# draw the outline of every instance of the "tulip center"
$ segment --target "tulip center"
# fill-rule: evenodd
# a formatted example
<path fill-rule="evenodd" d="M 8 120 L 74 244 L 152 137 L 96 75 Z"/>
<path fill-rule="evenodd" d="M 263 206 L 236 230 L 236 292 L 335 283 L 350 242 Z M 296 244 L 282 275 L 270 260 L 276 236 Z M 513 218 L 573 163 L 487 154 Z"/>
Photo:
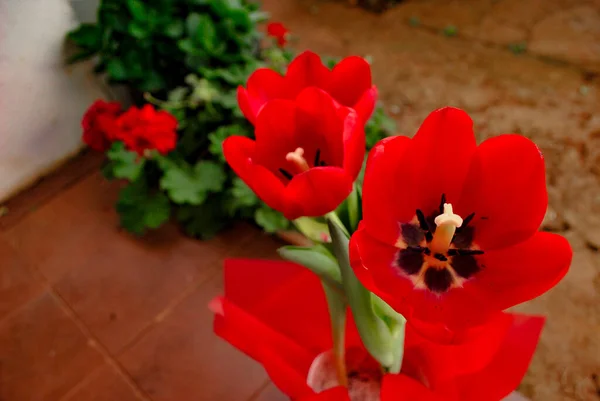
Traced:
<path fill-rule="evenodd" d="M 449 248 L 457 228 L 461 227 L 463 220 L 459 215 L 453 213 L 453 208 L 451 203 L 444 203 L 443 208 L 443 213 L 437 216 L 434 221 L 437 227 L 434 234 L 431 242 L 428 248 L 435 254 L 442 254 L 447 252 Z"/>
<path fill-rule="evenodd" d="M 292 152 L 287 153 L 286 160 L 291 163 L 294 167 L 297 173 L 301 173 L 307 171 L 309 167 L 308 163 L 304 157 L 304 148 L 298 147 Z"/>
<path fill-rule="evenodd" d="M 395 245 L 399 250 L 392 266 L 398 269 L 401 274 L 409 278 L 417 289 L 426 289 L 437 294 L 441 294 L 453 288 L 459 288 L 481 270 L 482 266 L 479 256 L 485 253 L 473 242 L 474 234 L 474 227 L 471 223 L 475 217 L 474 213 L 470 214 L 464 219 L 453 212 L 452 204 L 447 202 L 443 194 L 440 205 L 433 213 L 427 215 L 417 208 L 414 218 L 409 222 L 400 224 L 401 234 Z"/>

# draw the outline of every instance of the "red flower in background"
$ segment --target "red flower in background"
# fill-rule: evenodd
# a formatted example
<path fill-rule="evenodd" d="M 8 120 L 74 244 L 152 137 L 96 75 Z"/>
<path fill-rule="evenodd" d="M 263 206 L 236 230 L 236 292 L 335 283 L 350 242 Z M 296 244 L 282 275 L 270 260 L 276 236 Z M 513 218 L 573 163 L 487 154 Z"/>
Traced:
<path fill-rule="evenodd" d="M 136 152 L 142 156 L 146 150 L 156 150 L 163 154 L 167 153 L 175 148 L 177 139 L 176 129 L 177 129 L 177 120 L 172 115 L 165 111 L 156 111 L 151 105 L 147 104 L 140 109 L 136 107 L 132 107 L 124 113 L 118 118 L 116 123 L 117 127 L 113 139 L 122 140 L 128 149 Z"/>
<path fill-rule="evenodd" d="M 115 121 L 118 115 L 121 111 L 121 105 L 116 102 L 107 102 L 103 100 L 96 100 L 87 110 L 82 119 L 83 136 L 82 139 L 92 149 L 103 152 L 109 148 L 113 141 L 106 135 L 114 130 Z"/>
<path fill-rule="evenodd" d="M 228 260 L 225 264 L 225 295 L 212 301 L 211 308 L 215 313 L 214 332 L 263 365 L 275 385 L 293 400 L 336 401 L 349 400 L 346 388 L 336 387 L 317 394 L 306 384 L 309 371 L 317 356 L 332 348 L 328 310 L 319 280 L 316 276 L 297 265 L 287 262 L 252 260 Z M 407 326 L 404 360 L 401 374 L 387 374 L 381 378 L 381 401 L 499 401 L 516 388 L 525 372 L 536 346 L 543 324 L 543 318 L 509 314 L 500 314 L 481 327 L 441 336 L 436 327 L 420 323 Z M 352 320 L 347 325 L 346 343 L 349 355 L 362 347 Z M 371 371 L 353 371 L 349 369 L 349 379 L 363 376 Z"/>
<path fill-rule="evenodd" d="M 282 76 L 273 70 L 262 68 L 255 71 L 248 80 L 246 88 L 239 86 L 238 91 L 238 103 L 245 116 L 251 123 L 255 124 L 256 117 L 263 106 L 269 101 L 275 99 L 294 99 L 306 87 L 315 86 L 327 92 L 341 105 L 354 108 L 363 123 L 369 119 L 374 109 L 377 96 L 377 89 L 372 83 L 370 65 L 362 58 L 355 56 L 345 58 L 331 70 L 324 66 L 319 56 L 312 52 L 306 51 L 299 55 L 289 64 L 286 74 Z"/>
<path fill-rule="evenodd" d="M 396 137 L 383 140 L 370 152 L 363 187 L 363 220 L 350 242 L 352 264 L 357 275 L 366 287 L 383 298 L 403 315 L 455 327 L 481 324 L 492 314 L 540 295 L 555 285 L 567 272 L 573 254 L 568 243 L 562 236 L 538 231 L 547 207 L 544 161 L 538 148 L 530 140 L 518 135 L 504 135 L 489 139 L 477 147 L 470 117 L 459 109 L 443 108 L 429 115 L 413 139 Z"/>
<path fill-rule="evenodd" d="M 267 34 L 275 39 L 276 39 L 278 46 L 283 47 L 286 45 L 289 31 L 282 23 L 278 22 L 272 22 L 267 25 Z"/>
<path fill-rule="evenodd" d="M 359 123 L 354 110 L 336 106 L 332 98 L 322 90 L 312 87 L 302 91 L 295 100 L 276 99 L 268 103 L 257 118 L 255 130 L 255 141 L 243 136 L 231 136 L 223 142 L 224 157 L 237 175 L 269 206 L 281 212 L 290 220 L 303 216 L 321 216 L 334 209 L 350 194 L 353 184 L 361 169 L 365 150 L 365 135 L 363 125 Z"/>

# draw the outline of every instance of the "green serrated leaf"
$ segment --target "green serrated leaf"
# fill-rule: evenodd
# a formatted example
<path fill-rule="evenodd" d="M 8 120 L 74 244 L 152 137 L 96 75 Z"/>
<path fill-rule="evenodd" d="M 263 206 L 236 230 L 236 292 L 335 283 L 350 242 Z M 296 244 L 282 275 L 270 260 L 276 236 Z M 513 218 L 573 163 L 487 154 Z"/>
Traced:
<path fill-rule="evenodd" d="M 129 10 L 134 19 L 140 21 L 145 22 L 148 17 L 148 11 L 142 0 L 126 0 L 126 3 Z"/>
<path fill-rule="evenodd" d="M 108 62 L 106 70 L 110 78 L 117 81 L 121 81 L 127 79 L 128 75 L 127 70 L 124 63 L 119 59 L 113 59 Z"/>
<path fill-rule="evenodd" d="M 226 226 L 228 222 L 222 211 L 222 198 L 219 194 L 215 194 L 208 197 L 206 201 L 201 205 L 195 206 L 186 205 L 179 208 L 177 215 L 177 219 L 182 225 L 187 235 L 195 238 L 206 239 L 210 239 Z"/>
<path fill-rule="evenodd" d="M 174 20 L 166 26 L 164 30 L 164 34 L 169 37 L 174 39 L 178 38 L 182 36 L 184 32 L 184 23 L 180 20 Z"/>
<path fill-rule="evenodd" d="M 290 223 L 280 212 L 274 210 L 263 204 L 260 208 L 255 211 L 254 217 L 255 221 L 265 232 L 270 233 L 274 233 L 278 231 L 283 230 L 289 227 Z"/>
<path fill-rule="evenodd" d="M 242 210 L 242 215 L 244 215 L 245 210 L 253 207 L 259 204 L 259 199 L 251 189 L 239 178 L 235 177 L 232 182 L 232 185 L 229 189 L 228 196 L 224 205 L 224 209 L 230 217 L 235 216 L 238 211 Z"/>
<path fill-rule="evenodd" d="M 131 232 L 138 235 L 142 234 L 148 229 L 154 229 L 159 227 L 170 219 L 171 207 L 168 197 L 163 192 L 157 192 L 151 193 L 143 182 L 139 180 L 122 189 L 120 193 L 116 208 L 119 214 L 122 227 Z"/>
<path fill-rule="evenodd" d="M 126 150 L 123 142 L 117 141 L 112 146 L 107 153 L 107 157 L 111 162 L 111 174 L 113 178 L 126 179 L 133 182 L 139 178 L 145 164 L 145 159 L 140 159 L 137 153 Z"/>
<path fill-rule="evenodd" d="M 180 165 L 172 164 L 166 167 L 162 164 L 164 174 L 160 181 L 160 188 L 167 191 L 172 201 L 177 204 L 187 204 L 198 205 L 203 203 L 207 197 L 209 192 L 218 192 L 222 191 L 226 176 L 221 165 L 209 161 L 200 161 L 193 169 L 186 165 Z"/>
<path fill-rule="evenodd" d="M 102 30 L 99 26 L 92 24 L 81 24 L 78 28 L 68 33 L 67 37 L 72 41 L 78 46 L 84 49 L 88 50 L 97 51 L 100 49 L 102 42 Z"/>
<path fill-rule="evenodd" d="M 129 23 L 128 27 L 128 31 L 130 35 L 137 39 L 144 39 L 148 37 L 149 35 L 149 31 L 148 31 L 146 26 L 142 23 L 134 20 Z"/>

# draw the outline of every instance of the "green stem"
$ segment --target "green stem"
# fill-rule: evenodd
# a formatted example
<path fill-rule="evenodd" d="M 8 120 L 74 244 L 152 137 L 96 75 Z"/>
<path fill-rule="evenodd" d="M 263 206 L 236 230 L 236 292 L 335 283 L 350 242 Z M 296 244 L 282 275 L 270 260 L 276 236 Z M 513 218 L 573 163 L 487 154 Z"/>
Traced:
<path fill-rule="evenodd" d="M 340 385 L 347 387 L 347 374 L 345 360 L 345 331 L 347 306 L 344 295 L 325 282 L 322 282 L 328 305 L 330 315 L 331 323 L 333 346 L 333 351 L 335 359 L 336 372 Z"/>

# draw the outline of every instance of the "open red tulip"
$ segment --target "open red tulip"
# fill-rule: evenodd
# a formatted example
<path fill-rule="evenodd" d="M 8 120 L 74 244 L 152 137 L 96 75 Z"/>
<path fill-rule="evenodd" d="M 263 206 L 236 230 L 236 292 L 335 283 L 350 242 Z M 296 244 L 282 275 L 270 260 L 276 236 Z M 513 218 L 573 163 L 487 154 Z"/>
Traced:
<path fill-rule="evenodd" d="M 345 58 L 341 61 L 331 70 L 324 65 L 318 55 L 308 50 L 298 55 L 289 65 L 284 77 L 275 71 L 265 68 L 258 69 L 249 77 L 246 88 L 239 86 L 238 91 L 238 103 L 244 115 L 251 123 L 255 124 L 258 113 L 268 101 L 276 99 L 294 99 L 304 88 L 315 86 L 329 93 L 337 103 L 354 109 L 364 124 L 370 117 L 374 109 L 377 97 L 377 88 L 373 86 L 370 67 L 367 61 L 361 57 L 353 56 Z"/>
<path fill-rule="evenodd" d="M 277 99 L 267 103 L 257 119 L 255 130 L 255 140 L 240 136 L 229 137 L 223 143 L 224 156 L 236 174 L 269 206 L 281 212 L 290 220 L 303 216 L 321 216 L 335 209 L 350 193 L 354 182 L 360 171 L 365 151 L 365 135 L 363 125 L 359 123 L 354 110 L 344 107 L 338 107 L 327 93 L 315 87 L 305 88 L 294 100 Z"/>
<path fill-rule="evenodd" d="M 547 207 L 544 159 L 534 143 L 521 135 L 503 135 L 489 139 L 476 147 L 472 121 L 465 112 L 454 108 L 444 108 L 431 113 L 413 138 L 395 137 L 381 141 L 370 153 L 363 185 L 363 220 L 351 239 L 350 250 L 353 268 L 363 284 L 404 315 L 457 328 L 481 324 L 492 314 L 538 296 L 553 287 L 567 272 L 573 254 L 568 243 L 562 236 L 538 231 Z"/>
<path fill-rule="evenodd" d="M 318 356 L 332 348 L 330 326 L 326 301 L 318 278 L 300 266 L 290 262 L 232 259 L 225 262 L 225 295 L 212 300 L 210 307 L 215 313 L 214 327 L 215 333 L 263 365 L 275 385 L 293 400 L 314 401 L 341 401 L 350 399 L 346 388 L 336 386 L 317 393 L 307 384 L 309 373 Z M 516 388 L 525 372 L 537 343 L 545 319 L 514 314 L 498 314 L 485 325 L 477 328 L 442 335 L 438 328 L 427 323 L 412 321 L 407 327 L 404 360 L 401 373 L 380 375 L 380 399 L 384 401 L 499 401 Z M 346 335 L 347 350 L 364 350 L 350 315 Z M 372 374 L 373 370 L 348 370 L 349 383 Z"/>

